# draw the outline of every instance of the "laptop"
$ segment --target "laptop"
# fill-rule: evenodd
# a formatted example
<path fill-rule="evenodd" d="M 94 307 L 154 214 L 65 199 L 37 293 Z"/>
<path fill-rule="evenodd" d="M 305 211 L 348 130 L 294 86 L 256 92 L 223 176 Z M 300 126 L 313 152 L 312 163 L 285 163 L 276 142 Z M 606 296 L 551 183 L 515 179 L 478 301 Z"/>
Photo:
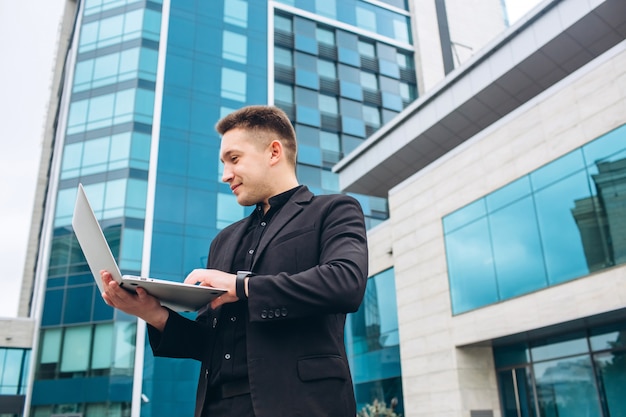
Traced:
<path fill-rule="evenodd" d="M 118 282 L 121 287 L 133 293 L 138 286 L 145 289 L 149 294 L 159 299 L 162 305 L 170 308 L 175 311 L 189 312 L 198 310 L 226 291 L 227 290 L 152 278 L 140 277 L 129 275 L 122 275 L 85 193 L 83 186 L 79 184 L 72 222 L 73 229 L 96 282 L 101 293 L 104 292 L 104 285 L 100 276 L 100 270 L 106 270 L 110 272 L 114 280 Z"/>

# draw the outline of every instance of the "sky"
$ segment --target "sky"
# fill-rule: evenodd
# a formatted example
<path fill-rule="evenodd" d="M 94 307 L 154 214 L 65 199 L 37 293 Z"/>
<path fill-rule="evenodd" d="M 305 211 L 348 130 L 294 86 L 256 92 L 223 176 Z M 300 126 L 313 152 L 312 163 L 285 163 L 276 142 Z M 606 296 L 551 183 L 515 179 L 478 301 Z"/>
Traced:
<path fill-rule="evenodd" d="M 21 279 L 24 267 L 38 169 L 40 161 L 43 132 L 52 85 L 53 67 L 58 45 L 57 41 L 63 9 L 66 0 L 0 0 L 0 55 L 2 59 L 0 71 L 0 189 L 0 264 L 4 267 L 0 277 L 0 317 L 16 317 Z M 537 0 L 506 0 L 510 23 L 514 22 L 540 1 Z"/>

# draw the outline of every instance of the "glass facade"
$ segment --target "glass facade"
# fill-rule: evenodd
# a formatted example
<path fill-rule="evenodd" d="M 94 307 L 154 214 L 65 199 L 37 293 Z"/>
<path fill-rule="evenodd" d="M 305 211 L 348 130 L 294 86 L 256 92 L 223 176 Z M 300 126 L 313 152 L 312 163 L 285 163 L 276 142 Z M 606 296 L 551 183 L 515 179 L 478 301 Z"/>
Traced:
<path fill-rule="evenodd" d="M 0 348 L 0 402 L 3 395 L 18 395 L 22 396 L 26 394 L 27 380 L 29 367 L 30 349 L 15 348 Z"/>
<path fill-rule="evenodd" d="M 399 40 L 386 32 L 381 34 L 390 38 L 388 43 L 373 37 L 369 37 L 335 27 L 278 9 L 274 18 L 274 103 L 286 111 L 294 124 L 299 141 L 298 158 L 298 178 L 317 194 L 338 192 L 337 176 L 331 172 L 332 166 L 354 149 L 382 125 L 390 120 L 415 99 L 417 90 L 412 50 L 399 47 L 392 41 Z M 363 205 L 368 227 L 372 227 L 388 217 L 386 199 L 354 195 Z M 356 14 L 354 2 L 328 2 L 328 10 L 341 10 L 331 13 L 334 19 L 353 25 L 357 22 L 341 11 L 349 9 Z M 393 14 L 398 25 L 409 31 L 408 17 L 361 1 L 356 8 L 378 8 L 377 16 L 384 20 Z M 321 2 L 294 2 L 297 7 L 314 12 Z"/>
<path fill-rule="evenodd" d="M 614 324 L 512 345 L 494 347 L 494 353 L 499 385 L 502 413 L 504 417 L 554 417 L 558 416 L 579 417 L 615 417 L 626 416 L 626 403 L 624 399 L 624 387 L 626 387 L 626 321 Z"/>
<path fill-rule="evenodd" d="M 130 416 L 135 368 L 142 367 L 141 416 L 192 415 L 199 367 L 194 361 L 153 357 L 149 345 L 136 346 L 137 320 L 108 307 L 102 300 L 70 226 L 78 183 L 82 183 L 122 272 L 138 276 L 148 260 L 143 259 L 145 245 L 150 245 L 149 275 L 181 282 L 190 271 L 206 265 L 209 242 L 222 228 L 250 213 L 239 205 L 228 186 L 222 183 L 218 136 L 213 127 L 218 118 L 246 105 L 273 102 L 288 112 L 299 137 L 298 179 L 319 194 L 338 192 L 338 180 L 330 167 L 417 97 L 407 6 L 403 0 L 372 3 L 356 0 L 347 1 L 285 2 L 270 10 L 266 1 L 225 0 L 221 1 L 151 0 L 82 0 L 79 11 L 67 72 L 74 75 L 66 87 L 67 111 L 62 114 L 61 153 L 56 156 L 60 168 L 54 213 L 50 252 L 30 415 L 75 414 L 86 416 Z M 395 306 L 387 312 L 390 294 L 372 284 L 379 280 L 393 286 L 393 274 L 388 272 L 370 281 L 369 293 L 386 307 L 380 314 L 386 325 L 396 323 L 382 334 L 376 352 L 357 336 L 352 356 L 360 405 L 379 394 L 402 401 L 399 360 Z M 387 218 L 387 200 L 358 195 L 370 227 Z M 167 37 L 160 35 L 162 22 L 167 29 Z M 376 368 L 383 356 L 386 361 L 382 369 Z M 274 45 L 267 43 L 273 30 Z M 136 352 L 144 363 L 135 363 Z M 309 12 L 323 18 L 314 21 Z M 152 188 L 155 199 L 147 201 Z"/>
<path fill-rule="evenodd" d="M 453 314 L 458 314 L 575 279 L 626 262 L 626 124 L 470 204 L 444 217 L 443 222 Z"/>
<path fill-rule="evenodd" d="M 79 7 L 80 18 L 71 49 L 75 55 L 72 65 L 74 76 L 69 90 L 62 144 L 59 175 L 57 191 L 43 308 L 31 403 L 31 415 L 40 416 L 62 414 L 130 416 L 135 353 L 136 319 L 114 311 L 103 302 L 77 241 L 71 230 L 71 221 L 78 182 L 83 183 L 112 251 L 123 273 L 139 274 L 141 267 L 146 214 L 148 175 L 162 9 L 161 0 L 84 0 Z"/>
<path fill-rule="evenodd" d="M 404 414 L 404 404 L 402 390 L 401 370 L 395 281 L 394 270 L 388 269 L 371 277 L 368 281 L 363 303 L 357 312 L 348 316 L 346 327 L 346 338 L 348 355 L 353 376 L 358 410 L 371 403 L 375 400 L 384 401 L 387 405 L 397 402 L 395 409 L 397 413 Z"/>

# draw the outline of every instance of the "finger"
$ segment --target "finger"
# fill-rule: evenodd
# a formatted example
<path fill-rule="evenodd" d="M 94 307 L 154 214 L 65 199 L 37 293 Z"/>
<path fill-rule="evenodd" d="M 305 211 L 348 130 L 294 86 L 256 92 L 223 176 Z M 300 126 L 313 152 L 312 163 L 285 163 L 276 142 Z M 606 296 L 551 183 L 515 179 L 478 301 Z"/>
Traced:
<path fill-rule="evenodd" d="M 211 308 L 214 310 L 218 308 L 220 306 L 224 304 L 224 301 L 223 296 L 220 296 L 216 298 L 211 302 Z"/>
<path fill-rule="evenodd" d="M 184 283 L 193 285 L 197 283 L 202 281 L 198 276 L 197 269 L 195 269 L 185 278 Z"/>

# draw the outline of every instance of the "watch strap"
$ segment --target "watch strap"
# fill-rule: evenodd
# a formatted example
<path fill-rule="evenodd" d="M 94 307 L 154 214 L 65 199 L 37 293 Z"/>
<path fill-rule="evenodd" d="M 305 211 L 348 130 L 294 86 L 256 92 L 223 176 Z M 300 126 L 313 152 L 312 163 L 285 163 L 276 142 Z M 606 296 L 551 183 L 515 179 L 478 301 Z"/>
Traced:
<path fill-rule="evenodd" d="M 245 278 L 251 276 L 253 272 L 247 271 L 237 271 L 236 278 L 236 296 L 241 300 L 249 298 L 246 296 L 245 289 Z"/>

